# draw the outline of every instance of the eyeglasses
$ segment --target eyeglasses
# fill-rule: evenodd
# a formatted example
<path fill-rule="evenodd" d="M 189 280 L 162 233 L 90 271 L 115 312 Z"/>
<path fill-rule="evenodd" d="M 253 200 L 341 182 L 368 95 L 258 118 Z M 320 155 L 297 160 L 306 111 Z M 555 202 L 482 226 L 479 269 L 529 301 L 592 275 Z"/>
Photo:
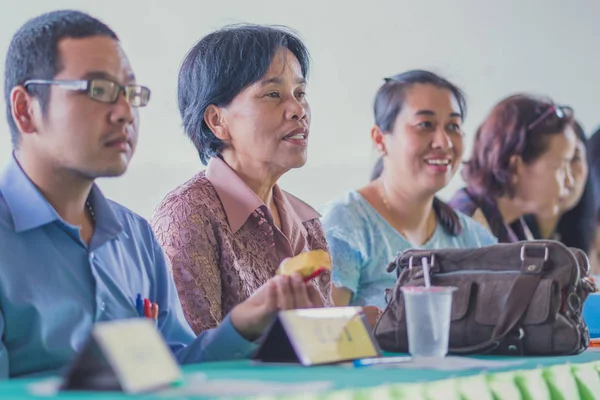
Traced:
<path fill-rule="evenodd" d="M 124 93 L 126 99 L 132 107 L 143 107 L 147 105 L 150 99 L 150 89 L 144 86 L 138 85 L 128 85 L 122 86 L 117 83 L 107 79 L 75 80 L 45 80 L 35 79 L 26 81 L 23 86 L 27 89 L 28 85 L 55 85 L 68 90 L 81 92 L 85 92 L 91 99 L 105 103 L 115 103 L 121 93 Z"/>
<path fill-rule="evenodd" d="M 566 118 L 570 119 L 573 117 L 574 113 L 572 108 L 568 106 L 561 106 L 553 104 L 544 112 L 537 118 L 533 122 L 528 125 L 527 130 L 530 131 L 541 125 L 543 123 L 548 126 L 552 126 L 556 125 L 557 120 L 567 119 Z"/>

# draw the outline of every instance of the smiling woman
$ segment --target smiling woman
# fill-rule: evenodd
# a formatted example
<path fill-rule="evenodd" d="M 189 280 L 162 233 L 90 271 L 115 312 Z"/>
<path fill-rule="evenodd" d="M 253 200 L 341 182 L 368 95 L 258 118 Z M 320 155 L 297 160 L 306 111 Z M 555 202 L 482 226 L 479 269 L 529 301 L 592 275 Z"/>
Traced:
<path fill-rule="evenodd" d="M 332 293 L 335 304 L 385 307 L 385 292 L 396 284 L 395 274 L 386 272 L 386 267 L 398 252 L 412 248 L 477 247 L 494 243 L 496 239 L 480 225 L 466 216 L 455 212 L 435 196 L 450 180 L 458 168 L 463 150 L 462 124 L 466 111 L 465 99 L 460 89 L 446 80 L 428 71 L 410 71 L 387 79 L 377 93 L 374 106 L 375 124 L 371 131 L 371 138 L 381 156 L 380 169 L 372 182 L 360 189 L 351 191 L 339 199 L 325 206 L 323 221 L 333 262 Z"/>
<path fill-rule="evenodd" d="M 306 96 L 306 82 L 309 66 L 309 53 L 299 38 L 286 29 L 252 25 L 237 25 L 214 32 L 201 39 L 186 56 L 180 70 L 178 95 L 179 107 L 186 133 L 195 146 L 202 162 L 208 164 L 207 168 L 169 194 L 158 207 L 152 219 L 153 227 L 172 264 L 174 277 L 188 322 L 197 333 L 217 325 L 234 306 L 243 301 L 274 275 L 283 260 L 309 250 L 327 249 L 317 212 L 305 203 L 280 189 L 277 182 L 283 174 L 306 163 L 310 121 L 310 109 Z M 325 305 L 330 305 L 330 275 L 327 271 L 315 281 Z"/>

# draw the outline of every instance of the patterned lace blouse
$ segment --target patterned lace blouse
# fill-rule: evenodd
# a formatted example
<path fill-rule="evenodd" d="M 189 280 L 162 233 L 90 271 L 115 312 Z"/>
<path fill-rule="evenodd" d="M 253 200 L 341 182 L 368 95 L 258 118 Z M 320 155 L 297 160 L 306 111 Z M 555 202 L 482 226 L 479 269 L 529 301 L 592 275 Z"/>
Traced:
<path fill-rule="evenodd" d="M 276 273 L 277 268 L 283 259 L 314 249 L 327 250 L 326 240 L 316 211 L 305 203 L 275 186 L 272 192 L 280 214 L 281 230 L 274 225 L 270 210 L 221 158 L 212 158 L 205 172 L 201 172 L 166 196 L 157 208 L 152 218 L 151 223 L 159 242 L 170 260 L 174 278 L 187 321 L 197 334 L 218 324 L 234 306 L 246 299 Z M 325 305 L 332 305 L 330 290 L 330 274 L 323 274 L 314 282 L 320 292 Z"/>

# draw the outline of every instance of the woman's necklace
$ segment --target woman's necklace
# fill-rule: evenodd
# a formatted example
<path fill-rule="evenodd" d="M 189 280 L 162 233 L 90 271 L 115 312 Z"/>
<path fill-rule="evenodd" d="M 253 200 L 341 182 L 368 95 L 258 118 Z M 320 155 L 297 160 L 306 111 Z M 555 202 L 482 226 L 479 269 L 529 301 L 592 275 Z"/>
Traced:
<path fill-rule="evenodd" d="M 390 225 L 399 232 L 404 239 L 408 240 L 408 236 L 404 230 L 400 229 L 394 220 L 394 213 L 390 206 L 386 195 L 385 186 L 381 178 L 379 181 L 379 194 L 385 207 L 387 214 L 389 218 Z M 423 243 L 429 241 L 435 231 L 435 218 L 433 226 L 431 226 L 431 218 L 428 218 L 427 223 L 427 237 Z"/>

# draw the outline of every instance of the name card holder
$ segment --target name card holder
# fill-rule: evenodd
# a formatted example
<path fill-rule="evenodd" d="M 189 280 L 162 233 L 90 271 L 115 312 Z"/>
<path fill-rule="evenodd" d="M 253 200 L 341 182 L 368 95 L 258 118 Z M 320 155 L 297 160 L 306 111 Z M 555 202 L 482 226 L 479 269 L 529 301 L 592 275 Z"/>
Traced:
<path fill-rule="evenodd" d="M 329 308 L 319 308 L 281 311 L 263 338 L 262 343 L 252 359 L 260 362 L 281 363 L 299 363 L 305 366 L 335 363 L 363 358 L 379 357 L 381 352 L 373 337 L 361 311 L 361 307 L 333 307 Z"/>
<path fill-rule="evenodd" d="M 74 390 L 109 391 L 121 391 L 132 394 L 146 392 L 167 387 L 182 380 L 182 375 L 178 364 L 159 332 L 149 319 L 137 318 L 132 319 L 98 323 L 94 326 L 89 340 L 73 362 L 64 377 L 61 390 L 70 391 Z"/>

